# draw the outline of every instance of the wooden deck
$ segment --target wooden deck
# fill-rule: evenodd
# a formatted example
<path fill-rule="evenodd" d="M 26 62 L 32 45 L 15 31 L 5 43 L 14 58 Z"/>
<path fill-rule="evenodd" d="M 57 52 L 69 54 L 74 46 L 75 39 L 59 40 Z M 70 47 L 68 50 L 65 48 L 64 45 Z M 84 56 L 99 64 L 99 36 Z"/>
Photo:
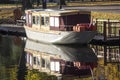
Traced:
<path fill-rule="evenodd" d="M 12 24 L 0 24 L 0 34 L 7 35 L 11 35 L 20 36 L 24 36 L 25 37 L 26 36 L 25 31 L 23 27 L 24 26 L 20 26 Z"/>
<path fill-rule="evenodd" d="M 95 21 L 98 33 L 98 35 L 96 35 L 90 43 L 99 44 L 104 44 L 107 45 L 105 44 L 110 45 L 120 45 L 120 21 L 118 20 L 108 20 L 110 19 L 106 20 L 96 19 Z M 94 23 L 94 20 L 93 21 Z"/>
<path fill-rule="evenodd" d="M 105 40 L 105 37 L 102 35 L 96 35 L 92 40 L 90 43 L 93 44 L 106 45 L 120 45 L 120 36 L 107 37 Z"/>

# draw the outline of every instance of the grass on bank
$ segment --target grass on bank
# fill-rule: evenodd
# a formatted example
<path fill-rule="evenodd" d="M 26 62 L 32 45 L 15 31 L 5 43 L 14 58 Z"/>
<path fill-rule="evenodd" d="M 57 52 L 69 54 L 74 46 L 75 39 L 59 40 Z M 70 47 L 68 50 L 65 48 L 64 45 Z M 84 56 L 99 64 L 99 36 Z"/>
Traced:
<path fill-rule="evenodd" d="M 21 4 L 0 4 L 0 8 L 10 8 L 21 7 Z"/>
<path fill-rule="evenodd" d="M 95 6 L 104 5 L 102 6 L 107 5 L 120 5 L 120 1 L 98 1 L 94 2 L 73 2 L 67 3 L 67 6 Z"/>
<path fill-rule="evenodd" d="M 5 23 L 14 23 L 14 21 L 13 10 L 0 10 L 0 24 Z"/>
<path fill-rule="evenodd" d="M 120 14 L 118 13 L 105 12 L 99 12 L 93 11 L 92 10 L 91 15 L 94 19 L 98 18 L 96 19 L 103 19 L 116 20 L 120 20 Z"/>
<path fill-rule="evenodd" d="M 0 19 L 7 18 L 12 18 L 13 16 L 13 10 L 0 10 Z"/>

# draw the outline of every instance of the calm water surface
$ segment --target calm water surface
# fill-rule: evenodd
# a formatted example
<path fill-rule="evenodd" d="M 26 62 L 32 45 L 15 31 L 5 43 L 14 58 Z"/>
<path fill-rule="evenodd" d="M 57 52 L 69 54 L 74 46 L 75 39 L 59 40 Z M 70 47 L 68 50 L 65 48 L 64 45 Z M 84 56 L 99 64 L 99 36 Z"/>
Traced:
<path fill-rule="evenodd" d="M 66 46 L 54 45 L 39 43 L 29 40 L 24 40 L 24 38 L 14 36 L 0 35 L 0 80 L 120 80 L 120 46 L 110 46 L 92 45 L 84 46 L 76 45 Z"/>

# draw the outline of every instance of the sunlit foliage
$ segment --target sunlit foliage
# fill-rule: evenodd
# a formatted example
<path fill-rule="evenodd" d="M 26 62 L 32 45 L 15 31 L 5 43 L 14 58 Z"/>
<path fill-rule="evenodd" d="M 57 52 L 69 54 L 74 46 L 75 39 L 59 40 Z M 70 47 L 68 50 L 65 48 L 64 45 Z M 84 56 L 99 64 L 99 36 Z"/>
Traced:
<path fill-rule="evenodd" d="M 48 75 L 47 73 L 36 71 L 38 70 L 29 70 L 28 69 L 27 74 L 25 78 L 25 80 L 57 80 L 57 78 L 56 77 L 52 75 Z"/>
<path fill-rule="evenodd" d="M 120 16 L 119 18 L 120 14 L 119 13 L 115 13 L 107 12 L 91 12 L 92 17 L 94 18 L 103 19 L 107 19 L 116 20 L 120 20 Z"/>

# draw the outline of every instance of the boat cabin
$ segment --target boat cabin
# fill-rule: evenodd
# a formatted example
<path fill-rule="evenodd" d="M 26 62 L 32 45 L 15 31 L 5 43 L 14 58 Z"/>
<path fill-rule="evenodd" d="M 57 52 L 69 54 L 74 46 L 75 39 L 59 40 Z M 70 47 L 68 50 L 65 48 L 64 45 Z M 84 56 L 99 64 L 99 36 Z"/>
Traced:
<path fill-rule="evenodd" d="M 29 9 L 31 10 L 27 10 L 25 11 L 26 15 L 26 25 L 24 26 L 31 27 L 33 30 L 33 28 L 37 30 L 45 30 L 49 31 L 47 30 L 63 31 L 73 31 L 73 26 L 74 26 L 81 23 L 90 23 L 91 17 L 91 16 L 90 12 L 86 11 L 74 10 L 61 10 L 63 9 L 59 10 L 45 9 Z"/>

